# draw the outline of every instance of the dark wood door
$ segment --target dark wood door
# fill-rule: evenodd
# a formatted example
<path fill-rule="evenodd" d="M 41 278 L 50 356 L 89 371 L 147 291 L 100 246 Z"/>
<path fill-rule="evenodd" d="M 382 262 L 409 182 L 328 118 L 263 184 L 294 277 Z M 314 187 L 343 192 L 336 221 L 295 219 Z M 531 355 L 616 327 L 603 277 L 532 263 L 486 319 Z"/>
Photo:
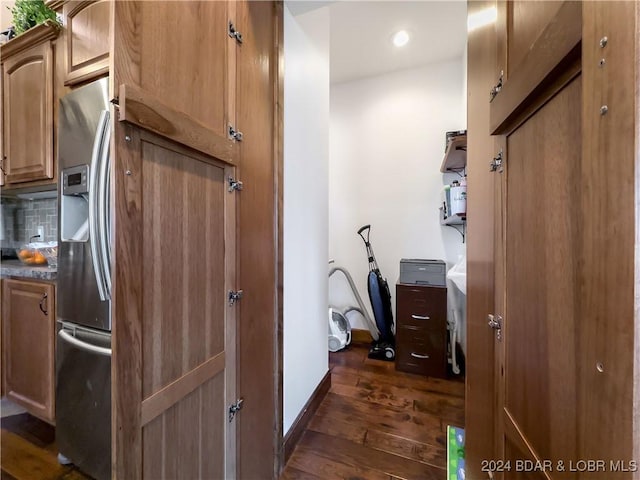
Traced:
<path fill-rule="evenodd" d="M 240 146 L 238 175 L 246 185 L 251 185 L 250 191 L 244 189 L 238 207 L 238 281 L 245 293 L 239 315 L 238 388 L 245 401 L 246 408 L 238 418 L 238 478 L 249 479 L 277 478 L 279 474 L 279 458 L 282 454 L 282 387 L 283 383 L 282 350 L 282 311 L 283 251 L 282 222 L 283 180 L 282 176 L 283 100 L 283 3 L 268 1 L 243 1 L 236 2 L 239 31 L 247 33 L 237 55 L 237 123 L 246 136 Z"/>
<path fill-rule="evenodd" d="M 2 301 L 3 343 L 3 364 L 5 379 L 5 392 L 8 398 L 27 409 L 32 414 L 50 423 L 54 423 L 54 396 L 55 374 L 54 370 L 55 334 L 55 288 L 52 284 L 5 279 L 3 283 Z"/>
<path fill-rule="evenodd" d="M 498 45 L 503 84 L 491 105 L 491 121 L 502 151 L 503 165 L 495 174 L 502 176 L 496 187 L 498 250 L 496 257 L 496 310 L 494 320 L 502 325 L 495 337 L 497 389 L 496 458 L 500 460 L 494 467 L 499 478 L 561 478 L 568 473 L 557 470 L 558 463 L 577 459 L 577 419 L 575 408 L 577 397 L 576 338 L 577 308 L 575 295 L 577 284 L 576 248 L 580 220 L 571 207 L 579 201 L 580 189 L 574 175 L 579 170 L 582 141 L 581 123 L 582 87 L 580 74 L 581 4 L 568 2 L 512 2 L 500 5 Z"/>
<path fill-rule="evenodd" d="M 4 181 L 8 185 L 40 180 L 46 180 L 54 177 L 53 132 L 53 81 L 53 49 L 50 41 L 46 41 L 12 56 L 3 61 L 2 69 L 3 73 L 3 159 Z"/>
<path fill-rule="evenodd" d="M 625 92 L 638 91 L 634 60 L 637 46 L 637 3 L 515 2 L 498 3 L 496 84 L 501 70 L 502 83 L 490 106 L 490 127 L 502 152 L 503 164 L 496 171 L 495 286 L 494 327 L 496 413 L 494 462 L 479 477 L 538 479 L 577 478 L 631 478 L 629 460 L 633 458 L 633 387 L 634 349 L 624 332 L 634 328 L 633 270 L 626 265 L 634 255 L 634 218 L 631 212 L 608 210 L 615 204 L 612 188 L 617 175 L 606 160 L 615 156 L 633 172 L 636 108 Z M 614 198 L 635 199 L 633 180 L 623 180 Z M 604 258 L 599 255 L 610 249 L 611 234 L 618 238 L 616 249 Z"/>
<path fill-rule="evenodd" d="M 490 108 L 488 94 L 496 80 L 496 32 L 494 23 L 489 22 L 470 29 L 468 37 L 468 101 L 467 124 L 468 128 L 467 153 L 468 193 L 473 200 L 468 202 L 467 259 L 467 348 L 465 410 L 465 458 L 467 478 L 485 480 L 488 476 L 483 470 L 483 461 L 494 459 L 496 400 L 494 385 L 494 336 L 487 326 L 487 313 L 494 311 L 495 299 L 495 232 L 494 209 L 499 208 L 494 202 L 496 191 L 493 184 L 499 179 L 488 169 L 488 161 L 497 154 L 496 140 L 488 133 Z M 489 12 L 496 12 L 496 0 L 468 2 L 468 15 L 472 18 L 481 18 Z"/>

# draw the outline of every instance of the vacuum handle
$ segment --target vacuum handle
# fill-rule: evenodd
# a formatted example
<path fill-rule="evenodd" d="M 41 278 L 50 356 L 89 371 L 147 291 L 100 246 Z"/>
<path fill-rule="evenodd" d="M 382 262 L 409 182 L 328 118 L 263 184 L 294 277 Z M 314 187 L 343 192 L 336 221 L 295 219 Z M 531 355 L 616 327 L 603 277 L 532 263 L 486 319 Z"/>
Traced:
<path fill-rule="evenodd" d="M 366 246 L 369 246 L 369 238 L 370 228 L 371 228 L 370 224 L 369 224 L 362 226 L 357 232 L 357 234 L 362 238 L 365 243 Z M 366 230 L 366 239 L 363 234 Z"/>
<path fill-rule="evenodd" d="M 364 231 L 371 228 L 370 224 L 369 224 L 361 227 L 357 232 L 358 235 L 361 235 L 363 231 Z"/>

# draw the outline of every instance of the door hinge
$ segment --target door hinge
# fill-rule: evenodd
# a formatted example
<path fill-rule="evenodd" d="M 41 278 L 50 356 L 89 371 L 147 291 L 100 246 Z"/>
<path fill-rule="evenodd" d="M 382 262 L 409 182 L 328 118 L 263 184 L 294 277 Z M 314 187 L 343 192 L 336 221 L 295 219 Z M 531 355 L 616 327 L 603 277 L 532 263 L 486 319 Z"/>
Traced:
<path fill-rule="evenodd" d="M 500 173 L 504 172 L 503 171 L 503 163 L 504 159 L 503 155 L 503 151 L 501 148 L 497 156 L 493 158 L 491 162 L 490 163 L 490 171 L 493 172 L 497 171 Z"/>
<path fill-rule="evenodd" d="M 243 407 L 243 398 L 238 398 L 236 402 L 229 406 L 228 412 L 229 414 L 229 422 L 233 421 L 234 418 L 237 412 L 239 412 Z"/>
<path fill-rule="evenodd" d="M 240 290 L 236 291 L 229 291 L 228 297 L 229 305 L 231 306 L 233 305 L 243 297 L 243 290 Z"/>
<path fill-rule="evenodd" d="M 501 90 L 503 86 L 503 78 L 504 72 L 502 71 L 501 70 L 500 75 L 498 82 L 495 86 L 493 86 L 490 92 L 490 102 L 492 102 L 497 95 Z"/>
<path fill-rule="evenodd" d="M 497 340 L 501 341 L 502 337 L 501 331 L 502 327 L 502 323 L 503 319 L 500 315 L 488 314 L 488 324 L 492 329 L 496 330 L 496 336 Z"/>
<path fill-rule="evenodd" d="M 229 175 L 228 180 L 228 185 L 229 183 L 228 191 L 230 192 L 237 191 L 241 191 L 243 188 L 243 182 L 235 179 Z"/>
<path fill-rule="evenodd" d="M 6 176 L 5 165 L 7 158 L 6 156 L 3 156 L 1 160 L 0 158 L 0 170 L 2 173 L 2 174 Z"/>
<path fill-rule="evenodd" d="M 229 21 L 228 26 L 228 35 L 232 38 L 233 38 L 238 42 L 236 43 L 242 44 L 243 40 L 242 35 L 239 31 L 237 31 L 234 25 L 231 21 Z"/>
<path fill-rule="evenodd" d="M 229 125 L 229 137 L 234 140 L 238 141 L 242 141 L 243 139 L 243 133 L 237 130 L 231 125 Z"/>

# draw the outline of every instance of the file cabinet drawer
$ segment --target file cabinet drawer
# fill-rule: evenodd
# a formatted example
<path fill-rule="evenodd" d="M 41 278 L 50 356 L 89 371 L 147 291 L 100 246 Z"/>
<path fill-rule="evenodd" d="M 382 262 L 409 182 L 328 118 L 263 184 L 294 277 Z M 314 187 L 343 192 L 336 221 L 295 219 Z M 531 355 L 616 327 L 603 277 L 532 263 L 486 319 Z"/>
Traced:
<path fill-rule="evenodd" d="M 434 329 L 446 328 L 446 311 L 447 307 L 446 288 L 398 284 L 396 289 L 397 295 L 397 321 L 398 325 L 410 325 L 421 328 Z"/>

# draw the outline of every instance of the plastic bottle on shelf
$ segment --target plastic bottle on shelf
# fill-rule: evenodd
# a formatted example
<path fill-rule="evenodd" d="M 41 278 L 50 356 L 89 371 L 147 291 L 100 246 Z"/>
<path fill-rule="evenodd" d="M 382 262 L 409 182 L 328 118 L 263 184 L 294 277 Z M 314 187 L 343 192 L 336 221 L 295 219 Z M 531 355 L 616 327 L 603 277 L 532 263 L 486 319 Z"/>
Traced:
<path fill-rule="evenodd" d="M 449 185 L 445 185 L 443 189 L 443 216 L 445 219 L 451 215 L 450 209 L 451 203 L 451 186 Z"/>
<path fill-rule="evenodd" d="M 452 182 L 450 190 L 451 201 L 450 208 L 450 215 L 466 216 L 466 191 L 467 187 L 466 182 L 466 178 L 463 178 L 462 183 L 456 181 Z"/>

